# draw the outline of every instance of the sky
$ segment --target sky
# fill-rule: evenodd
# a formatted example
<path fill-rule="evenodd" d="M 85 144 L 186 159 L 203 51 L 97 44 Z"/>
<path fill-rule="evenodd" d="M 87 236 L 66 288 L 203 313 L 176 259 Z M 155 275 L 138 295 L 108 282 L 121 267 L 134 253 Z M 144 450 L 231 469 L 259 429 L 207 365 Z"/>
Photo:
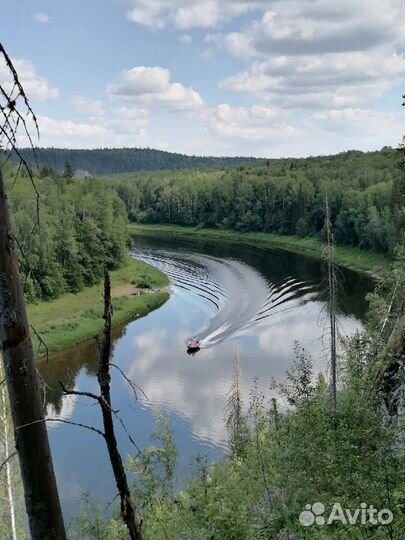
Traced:
<path fill-rule="evenodd" d="M 149 147 L 196 155 L 245 155 L 271 158 L 330 154 L 350 149 L 373 150 L 388 145 L 397 146 L 404 134 L 405 120 L 401 97 L 405 90 L 405 9 L 401 0 L 24 0 L 3 4 L 1 41 L 13 60 L 39 121 L 40 135 L 39 146 L 79 148 L 114 147 Z M 0 62 L 0 83 L 7 85 L 7 72 Z"/>

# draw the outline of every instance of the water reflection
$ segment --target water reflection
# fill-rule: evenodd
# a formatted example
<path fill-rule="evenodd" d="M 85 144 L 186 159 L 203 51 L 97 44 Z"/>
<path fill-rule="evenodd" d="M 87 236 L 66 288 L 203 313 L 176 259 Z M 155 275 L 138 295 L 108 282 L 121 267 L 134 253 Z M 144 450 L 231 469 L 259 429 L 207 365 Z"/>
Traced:
<path fill-rule="evenodd" d="M 171 299 L 159 310 L 117 331 L 114 347 L 113 361 L 135 382 L 142 387 L 149 400 L 142 397 L 135 405 L 132 391 L 116 370 L 112 375 L 112 392 L 115 408 L 119 410 L 139 446 L 146 446 L 153 423 L 151 411 L 153 406 L 160 406 L 171 416 L 175 436 L 180 449 L 180 476 L 188 471 L 190 457 L 200 452 L 213 458 L 223 452 L 225 439 L 224 408 L 227 393 L 231 385 L 235 355 L 238 347 L 243 377 L 243 390 L 246 400 L 255 377 L 259 377 L 261 387 L 269 399 L 272 395 L 269 389 L 272 376 L 281 380 L 292 361 L 294 341 L 298 340 L 313 356 L 317 369 L 325 370 L 324 347 L 322 340 L 323 327 L 320 315 L 324 306 L 322 292 L 323 268 L 318 261 L 285 253 L 203 245 L 193 246 L 176 242 L 138 241 L 135 252 L 137 256 L 154 264 L 168 273 L 172 282 Z M 78 493 L 89 490 L 102 502 L 107 502 L 114 489 L 102 440 L 95 435 L 62 424 L 52 427 L 51 438 L 65 512 L 77 511 Z M 67 417 L 74 421 L 100 427 L 99 411 L 86 399 L 63 398 L 59 383 L 61 379 L 67 387 L 96 392 L 97 346 L 90 342 L 40 364 L 40 370 L 50 388 L 47 395 L 49 415 Z M 371 279 L 351 272 L 344 272 L 345 296 L 342 303 L 341 323 L 347 335 L 361 326 L 366 308 L 364 296 L 372 287 Z M 186 344 L 191 335 L 202 339 L 203 347 L 194 357 L 187 355 Z M 125 454 L 133 450 L 124 432 L 119 432 L 120 446 Z M 99 470 L 109 471 L 101 476 Z"/>

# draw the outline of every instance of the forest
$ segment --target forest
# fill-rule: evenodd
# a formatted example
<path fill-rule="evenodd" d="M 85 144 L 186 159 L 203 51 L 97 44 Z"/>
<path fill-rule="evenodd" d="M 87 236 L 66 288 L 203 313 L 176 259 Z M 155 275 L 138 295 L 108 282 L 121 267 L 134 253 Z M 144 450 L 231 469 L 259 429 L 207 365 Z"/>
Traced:
<path fill-rule="evenodd" d="M 242 157 L 208 157 L 190 156 L 182 154 L 147 148 L 104 148 L 87 150 L 83 149 L 41 148 L 35 148 L 35 158 L 30 148 L 23 148 L 18 152 L 31 166 L 48 167 L 60 173 L 64 170 L 66 162 L 70 163 L 74 170 L 81 170 L 94 175 L 116 174 L 139 171 L 188 169 L 203 168 L 211 169 L 241 165 L 263 161 L 256 158 Z M 14 154 L 13 159 L 18 163 L 19 157 Z"/>
<path fill-rule="evenodd" d="M 10 167 L 5 173 L 9 190 L 9 199 L 14 218 L 21 273 L 23 274 L 26 296 L 29 301 L 53 299 L 66 292 L 77 292 L 100 281 L 106 268 L 112 270 L 120 267 L 127 255 L 127 219 L 124 205 L 117 195 L 103 182 L 95 179 L 81 180 L 74 180 L 68 170 L 65 176 L 44 171 L 35 177 L 36 192 L 33 188 L 27 174 L 22 171 L 18 174 Z"/>
<path fill-rule="evenodd" d="M 390 148 L 385 148 L 380 151 L 367 153 L 352 151 L 332 156 L 315 158 L 274 160 L 265 164 L 248 167 L 242 166 L 223 171 L 198 171 L 129 175 L 124 178 L 112 177 L 113 186 L 125 204 L 129 220 L 142 223 L 164 223 L 202 227 L 226 228 L 241 231 L 258 231 L 325 239 L 325 202 L 327 197 L 337 243 L 392 255 L 405 221 L 404 205 L 405 191 L 398 151 Z"/>
<path fill-rule="evenodd" d="M 74 170 L 68 162 L 60 175 L 46 165 L 34 176 L 41 203 L 37 211 L 37 196 L 23 170 L 18 175 L 10 165 L 5 175 L 10 187 L 10 200 L 17 232 L 21 272 L 24 276 L 26 297 L 30 301 L 56 298 L 65 292 L 77 292 L 100 281 L 105 267 L 111 270 L 119 268 L 125 259 L 128 242 L 127 222 L 161 223 L 237 230 L 241 232 L 256 231 L 325 239 L 325 199 L 327 195 L 337 243 L 386 254 L 392 256 L 405 222 L 404 204 L 405 190 L 403 186 L 398 151 L 388 148 L 373 153 L 351 152 L 329 157 L 294 160 L 275 160 L 262 165 L 233 167 L 227 170 L 204 171 L 199 169 L 177 172 L 158 171 L 107 177 L 80 179 L 74 178 Z"/>

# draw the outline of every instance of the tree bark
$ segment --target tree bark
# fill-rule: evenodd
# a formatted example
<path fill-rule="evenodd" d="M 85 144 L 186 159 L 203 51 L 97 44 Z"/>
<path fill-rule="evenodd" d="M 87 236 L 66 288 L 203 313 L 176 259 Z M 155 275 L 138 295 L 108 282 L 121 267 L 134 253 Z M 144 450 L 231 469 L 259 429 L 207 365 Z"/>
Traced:
<path fill-rule="evenodd" d="M 40 389 L 35 366 L 33 350 L 29 332 L 23 291 L 19 273 L 13 238 L 10 213 L 1 169 L 0 170 L 0 344 L 3 351 L 3 357 L 15 434 L 16 447 L 19 457 L 22 478 L 23 482 L 26 508 L 32 540 L 66 540 L 66 536 L 50 450 Z"/>
<path fill-rule="evenodd" d="M 331 378 L 332 404 L 334 413 L 336 413 L 337 401 L 337 320 L 336 316 L 337 304 L 337 284 L 335 260 L 335 243 L 332 228 L 328 199 L 326 196 L 326 217 L 327 239 L 327 255 L 328 277 L 328 308 L 330 335 Z"/>
<path fill-rule="evenodd" d="M 128 529 L 131 540 L 142 540 L 142 535 L 140 526 L 137 521 L 125 471 L 119 451 L 115 434 L 113 419 L 113 411 L 111 405 L 110 382 L 111 331 L 112 327 L 112 313 L 110 276 L 106 270 L 104 284 L 104 317 L 105 321 L 104 332 L 104 337 L 100 353 L 98 374 L 98 378 L 101 394 L 101 399 L 100 401 L 103 419 L 104 433 L 110 460 L 115 478 L 121 501 L 121 516 Z"/>

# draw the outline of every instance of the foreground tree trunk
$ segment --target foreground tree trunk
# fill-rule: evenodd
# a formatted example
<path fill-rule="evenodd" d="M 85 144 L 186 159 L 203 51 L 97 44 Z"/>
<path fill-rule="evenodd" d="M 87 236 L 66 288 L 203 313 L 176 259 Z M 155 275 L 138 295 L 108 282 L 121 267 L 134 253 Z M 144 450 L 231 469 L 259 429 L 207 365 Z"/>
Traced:
<path fill-rule="evenodd" d="M 32 345 L 29 333 L 25 304 L 14 245 L 10 215 L 2 172 L 0 168 L 0 344 L 3 351 L 4 365 L 15 433 L 16 448 L 18 453 L 24 489 L 26 508 L 32 540 L 65 540 L 66 536 L 59 499 L 44 417 L 44 412 L 36 370 Z"/>
<path fill-rule="evenodd" d="M 106 270 L 104 282 L 104 313 L 103 317 L 105 321 L 104 332 L 104 337 L 100 353 L 98 374 L 98 378 L 101 394 L 100 402 L 102 411 L 104 430 L 104 434 L 111 463 L 121 501 L 121 516 L 127 527 L 130 535 L 131 540 L 142 540 L 142 535 L 140 526 L 136 518 L 134 505 L 132 500 L 124 467 L 120 453 L 118 449 L 113 420 L 113 410 L 111 404 L 110 382 L 111 378 L 110 373 L 111 340 L 112 322 L 111 288 L 110 277 Z"/>
<path fill-rule="evenodd" d="M 327 235 L 327 241 L 326 256 L 328 272 L 328 301 L 327 305 L 329 320 L 330 342 L 331 381 L 332 406 L 334 413 L 336 413 L 337 401 L 337 314 L 337 282 L 335 258 L 335 243 L 330 214 L 328 199 L 326 196 L 326 217 L 325 219 Z"/>

